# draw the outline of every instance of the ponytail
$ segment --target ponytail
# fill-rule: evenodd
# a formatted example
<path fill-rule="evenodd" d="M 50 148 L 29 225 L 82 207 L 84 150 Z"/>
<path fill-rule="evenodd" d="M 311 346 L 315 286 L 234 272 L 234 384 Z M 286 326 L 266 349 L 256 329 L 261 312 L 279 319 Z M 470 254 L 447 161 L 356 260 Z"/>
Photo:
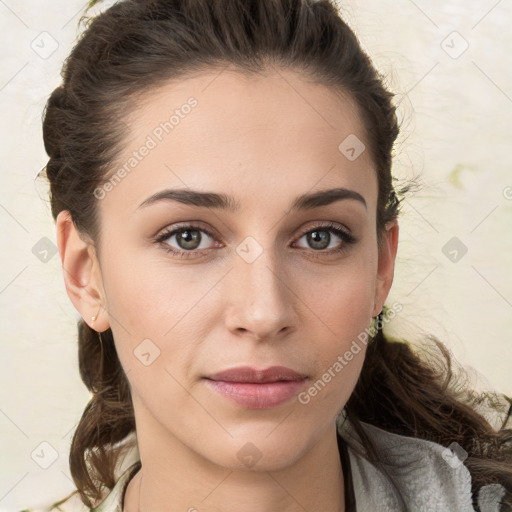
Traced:
<path fill-rule="evenodd" d="M 135 431 L 134 413 L 128 381 L 119 361 L 110 329 L 100 334 L 89 327 L 84 321 L 80 320 L 78 324 L 79 340 L 79 369 L 82 380 L 93 395 L 85 409 L 72 439 L 70 457 L 71 474 L 84 503 L 90 507 L 94 506 L 89 499 L 100 501 L 104 488 L 112 489 L 116 483 L 115 470 L 120 456 L 127 446 L 113 446 L 124 440 L 126 436 Z"/>

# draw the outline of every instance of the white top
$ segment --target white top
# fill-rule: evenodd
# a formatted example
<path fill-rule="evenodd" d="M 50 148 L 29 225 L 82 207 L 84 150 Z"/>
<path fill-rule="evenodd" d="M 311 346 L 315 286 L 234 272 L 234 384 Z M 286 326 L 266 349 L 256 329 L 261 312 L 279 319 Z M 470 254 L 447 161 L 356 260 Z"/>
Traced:
<path fill-rule="evenodd" d="M 463 461 L 463 457 L 457 457 L 458 449 L 452 450 L 433 442 L 393 434 L 366 423 L 362 423 L 364 430 L 374 444 L 381 460 L 387 460 L 385 468 L 399 489 L 408 512 L 478 512 L 471 504 L 471 476 Z M 340 417 L 337 425 L 340 437 L 349 442 L 348 450 L 357 511 L 345 512 L 393 512 L 402 510 L 395 490 L 383 471 L 374 466 L 358 453 L 359 438 L 349 421 Z M 136 460 L 122 471 L 113 489 L 96 508 L 90 509 L 82 503 L 77 492 L 60 504 L 54 504 L 45 508 L 32 508 L 22 512 L 122 512 L 122 502 L 127 484 L 135 473 L 139 459 L 136 443 L 130 449 L 132 458 Z M 492 484 L 481 488 L 478 497 L 479 512 L 499 512 L 501 500 L 506 490 L 499 484 Z"/>

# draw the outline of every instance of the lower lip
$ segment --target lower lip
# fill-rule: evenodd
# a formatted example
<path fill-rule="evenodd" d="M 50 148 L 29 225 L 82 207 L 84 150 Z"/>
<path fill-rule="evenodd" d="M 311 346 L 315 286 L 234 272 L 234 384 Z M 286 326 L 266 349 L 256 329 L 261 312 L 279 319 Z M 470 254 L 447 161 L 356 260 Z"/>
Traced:
<path fill-rule="evenodd" d="M 240 406 L 252 409 L 264 409 L 274 407 L 288 401 L 292 396 L 296 395 L 306 380 L 283 381 L 263 383 L 248 383 L 217 381 L 206 379 L 206 383 L 210 388 L 236 403 Z"/>

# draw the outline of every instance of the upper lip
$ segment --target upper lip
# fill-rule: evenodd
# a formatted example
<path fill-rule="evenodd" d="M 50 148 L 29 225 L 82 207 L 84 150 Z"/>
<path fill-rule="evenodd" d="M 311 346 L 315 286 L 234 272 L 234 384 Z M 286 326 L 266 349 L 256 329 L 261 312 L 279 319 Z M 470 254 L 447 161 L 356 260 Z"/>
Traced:
<path fill-rule="evenodd" d="M 274 366 L 264 369 L 258 369 L 247 366 L 242 366 L 228 369 L 208 376 L 206 378 L 217 381 L 235 382 L 262 383 L 283 381 L 303 380 L 306 376 L 291 369 L 283 366 Z"/>

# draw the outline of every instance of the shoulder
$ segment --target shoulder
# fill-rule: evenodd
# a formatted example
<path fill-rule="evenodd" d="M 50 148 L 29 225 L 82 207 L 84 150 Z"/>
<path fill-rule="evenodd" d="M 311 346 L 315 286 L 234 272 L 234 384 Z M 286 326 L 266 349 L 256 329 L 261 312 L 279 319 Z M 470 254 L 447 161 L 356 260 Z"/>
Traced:
<path fill-rule="evenodd" d="M 346 422 L 339 429 L 340 435 L 347 443 L 349 449 L 351 469 L 358 512 L 377 510 L 384 511 L 401 510 L 404 505 L 406 510 L 412 510 L 424 512 L 474 512 L 471 482 L 471 475 L 464 462 L 467 455 L 462 448 L 455 444 L 445 447 L 436 443 L 421 439 L 402 436 L 388 432 L 369 424 L 362 423 L 364 432 L 373 443 L 380 465 L 373 464 L 367 460 L 363 453 L 361 441 L 350 424 Z M 497 512 L 504 490 L 500 485 L 484 486 L 480 491 L 478 502 L 485 498 L 486 511 Z"/>
<path fill-rule="evenodd" d="M 471 488 L 471 475 L 462 462 L 464 455 L 456 451 L 456 447 L 447 448 L 432 442 L 401 436 L 384 431 L 371 425 L 363 424 L 364 429 L 374 444 L 382 465 L 379 469 L 355 451 L 350 452 L 354 471 L 353 480 L 359 484 L 360 492 L 371 505 L 386 504 L 381 510 L 396 510 L 402 500 L 407 505 L 406 509 L 430 512 L 450 511 L 473 512 Z"/>
<path fill-rule="evenodd" d="M 92 509 L 85 505 L 81 499 L 79 492 L 75 490 L 70 494 L 59 501 L 49 505 L 27 508 L 18 512 L 122 512 L 122 498 L 125 487 L 129 481 L 140 468 L 140 458 L 135 434 L 130 434 L 122 443 L 125 448 L 122 459 L 116 468 L 115 475 L 116 482 L 114 487 L 104 495 L 100 502 Z"/>

